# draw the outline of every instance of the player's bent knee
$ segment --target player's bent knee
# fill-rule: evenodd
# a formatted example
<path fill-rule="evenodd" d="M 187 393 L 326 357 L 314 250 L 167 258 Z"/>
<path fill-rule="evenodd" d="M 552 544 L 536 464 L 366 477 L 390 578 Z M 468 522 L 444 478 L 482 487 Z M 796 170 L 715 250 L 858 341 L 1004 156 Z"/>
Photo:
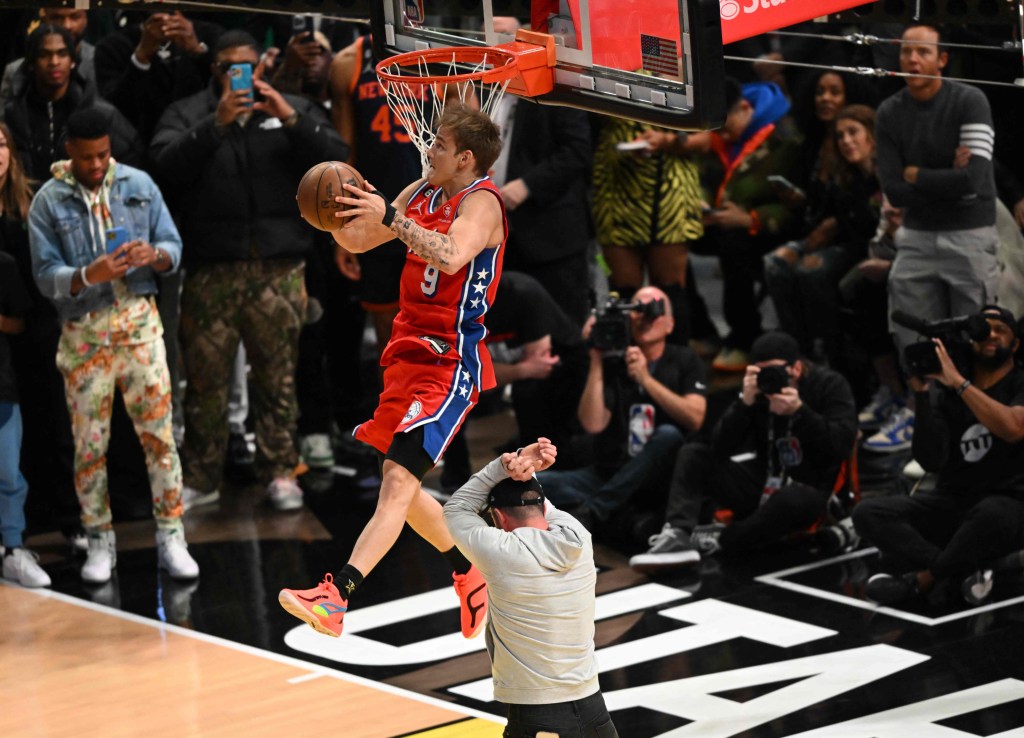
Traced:
<path fill-rule="evenodd" d="M 434 467 L 434 461 L 424 449 L 424 435 L 422 427 L 403 433 L 395 433 L 387 454 L 386 459 L 405 469 L 419 481 Z"/>

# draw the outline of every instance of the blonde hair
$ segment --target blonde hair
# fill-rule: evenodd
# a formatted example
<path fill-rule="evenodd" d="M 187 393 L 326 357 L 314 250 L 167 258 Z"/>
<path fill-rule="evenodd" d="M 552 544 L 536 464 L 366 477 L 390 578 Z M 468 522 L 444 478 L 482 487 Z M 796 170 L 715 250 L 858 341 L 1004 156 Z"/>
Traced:
<path fill-rule="evenodd" d="M 28 212 L 32 197 L 31 186 L 23 168 L 10 130 L 6 124 L 0 121 L 0 130 L 6 141 L 9 151 L 9 164 L 6 176 L 0 184 L 0 203 L 3 207 L 3 211 L 22 221 L 27 220 Z"/>

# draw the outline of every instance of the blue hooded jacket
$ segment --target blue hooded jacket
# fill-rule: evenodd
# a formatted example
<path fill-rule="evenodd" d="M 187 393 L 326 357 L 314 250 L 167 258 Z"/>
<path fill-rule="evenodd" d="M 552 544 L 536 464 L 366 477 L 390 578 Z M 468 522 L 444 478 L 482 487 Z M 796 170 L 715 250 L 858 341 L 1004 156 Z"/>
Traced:
<path fill-rule="evenodd" d="M 729 145 L 728 150 L 730 158 L 735 158 L 749 139 L 767 125 L 775 123 L 788 113 L 790 109 L 790 103 L 776 83 L 769 82 L 755 82 L 742 85 L 742 97 L 750 103 L 754 110 L 754 114 L 751 121 L 737 140 Z"/>

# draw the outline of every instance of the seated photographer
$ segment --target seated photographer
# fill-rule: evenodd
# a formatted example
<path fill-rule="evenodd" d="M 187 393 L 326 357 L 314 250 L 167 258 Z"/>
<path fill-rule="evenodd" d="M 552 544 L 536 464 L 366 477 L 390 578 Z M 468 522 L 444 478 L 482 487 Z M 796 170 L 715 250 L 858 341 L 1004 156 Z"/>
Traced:
<path fill-rule="evenodd" d="M 693 350 L 666 342 L 674 326 L 672 305 L 662 290 L 648 285 L 637 292 L 632 306 L 611 302 L 599 316 L 589 318 L 582 332 L 590 347 L 587 380 L 576 412 L 585 432 L 596 435 L 594 464 L 574 470 L 544 472 L 539 476 L 550 499 L 561 507 L 577 506 L 573 513 L 589 530 L 608 520 L 610 516 L 638 496 L 663 495 L 671 470 L 672 460 L 685 435 L 701 428 L 706 410 L 706 369 Z"/>
<path fill-rule="evenodd" d="M 893 603 L 929 592 L 940 579 L 963 580 L 961 591 L 968 602 L 979 603 L 991 590 L 991 572 L 985 569 L 986 563 L 1020 548 L 1024 542 L 1024 455 L 1019 444 L 1024 437 L 1024 373 L 1014 365 L 1014 353 L 1019 346 L 1018 327 L 1013 315 L 1003 307 L 985 306 L 981 311 L 990 329 L 988 336 L 971 342 L 969 379 L 965 379 L 941 339 L 933 339 L 937 363 L 930 374 L 910 378 L 917 409 L 913 454 L 925 469 L 939 474 L 934 491 L 866 500 L 852 512 L 856 530 L 880 550 L 885 557 L 910 570 L 906 574 L 880 573 L 868 579 L 866 598 L 881 604 Z M 944 390 L 929 393 L 932 379 L 938 382 Z"/>
<path fill-rule="evenodd" d="M 856 413 L 852 392 L 846 380 L 836 372 L 801 359 L 796 339 L 782 332 L 765 333 L 754 342 L 739 398 L 727 409 L 712 431 L 710 446 L 693 442 L 682 447 L 676 459 L 662 532 L 652 537 L 649 551 L 630 558 L 630 565 L 639 571 L 655 571 L 699 562 L 702 554 L 746 552 L 762 547 L 815 523 L 824 512 L 840 466 L 852 451 L 856 429 Z M 729 526 L 716 522 L 698 525 L 711 519 L 716 506 L 732 510 L 734 522 Z"/>

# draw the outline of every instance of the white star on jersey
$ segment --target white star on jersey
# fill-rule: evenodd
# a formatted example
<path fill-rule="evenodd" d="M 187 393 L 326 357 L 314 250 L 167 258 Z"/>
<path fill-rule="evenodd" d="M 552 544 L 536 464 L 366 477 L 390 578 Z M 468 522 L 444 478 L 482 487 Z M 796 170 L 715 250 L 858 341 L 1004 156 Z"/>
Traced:
<path fill-rule="evenodd" d="M 460 396 L 464 398 L 468 396 L 468 390 L 466 386 L 464 385 L 460 385 L 458 390 L 460 394 Z"/>
<path fill-rule="evenodd" d="M 477 279 L 482 280 L 486 280 L 488 276 L 489 273 L 485 268 L 477 273 Z"/>
<path fill-rule="evenodd" d="M 479 282 L 472 285 L 476 293 L 484 293 L 486 289 L 486 284 Z"/>
<path fill-rule="evenodd" d="M 469 382 L 471 378 L 469 372 L 466 370 L 462 370 L 463 381 L 468 382 Z"/>
<path fill-rule="evenodd" d="M 481 302 L 481 298 L 476 298 L 470 301 L 470 303 L 472 308 L 474 309 L 478 308 Z"/>

